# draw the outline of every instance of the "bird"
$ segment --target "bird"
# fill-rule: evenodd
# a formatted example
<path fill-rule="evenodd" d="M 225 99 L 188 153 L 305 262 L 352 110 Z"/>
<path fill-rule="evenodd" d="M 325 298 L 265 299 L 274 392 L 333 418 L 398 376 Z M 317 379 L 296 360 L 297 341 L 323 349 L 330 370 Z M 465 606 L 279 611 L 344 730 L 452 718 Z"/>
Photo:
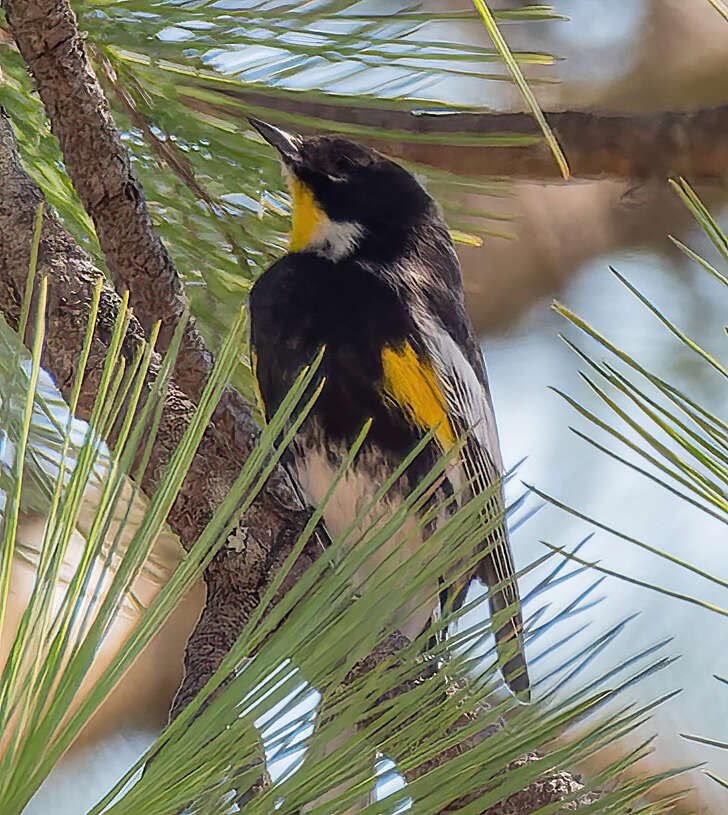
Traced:
<path fill-rule="evenodd" d="M 483 555 L 451 600 L 453 609 L 462 604 L 467 586 L 475 579 L 488 587 L 491 618 L 499 613 L 495 636 L 500 669 L 508 688 L 520 702 L 530 702 L 530 686 L 525 656 L 521 607 L 515 569 L 504 516 L 503 463 L 485 364 L 465 309 L 461 268 L 440 207 L 411 172 L 379 152 L 338 135 L 300 135 L 252 118 L 249 123 L 278 153 L 290 193 L 292 221 L 288 251 L 257 278 L 249 296 L 251 366 L 260 406 L 269 420 L 303 368 L 324 348 L 320 370 L 325 380 L 320 396 L 298 431 L 287 463 L 305 502 L 316 507 L 324 499 L 336 470 L 367 420 L 372 424 L 351 468 L 322 512 L 325 527 L 333 539 L 348 527 L 385 477 L 400 465 L 418 442 L 425 443 L 427 453 L 410 466 L 399 483 L 400 500 L 444 453 L 456 446 L 445 480 L 451 495 L 491 493 L 484 510 L 493 517 L 480 545 Z M 412 640 L 412 625 L 424 626 L 436 611 L 429 607 L 411 616 L 406 633 Z M 440 592 L 440 606 L 449 599 Z"/>

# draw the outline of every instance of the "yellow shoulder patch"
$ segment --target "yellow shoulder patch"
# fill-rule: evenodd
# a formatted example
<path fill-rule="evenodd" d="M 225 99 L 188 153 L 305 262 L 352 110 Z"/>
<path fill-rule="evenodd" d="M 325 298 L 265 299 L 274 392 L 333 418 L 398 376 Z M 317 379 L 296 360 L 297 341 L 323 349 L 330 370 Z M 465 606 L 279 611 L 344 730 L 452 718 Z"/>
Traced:
<path fill-rule="evenodd" d="M 287 178 L 292 200 L 292 228 L 289 243 L 290 251 L 300 251 L 307 245 L 317 230 L 327 217 L 315 200 L 311 190 L 291 173 L 287 173 Z"/>
<path fill-rule="evenodd" d="M 444 449 L 448 449 L 454 442 L 454 435 L 451 423 L 445 408 L 445 400 L 438 385 L 434 370 L 427 360 L 420 359 L 410 344 L 406 343 L 397 350 L 386 346 L 382 351 L 381 357 L 384 375 L 382 388 L 385 396 L 395 403 L 415 425 L 426 431 L 434 430 L 435 436 Z"/>

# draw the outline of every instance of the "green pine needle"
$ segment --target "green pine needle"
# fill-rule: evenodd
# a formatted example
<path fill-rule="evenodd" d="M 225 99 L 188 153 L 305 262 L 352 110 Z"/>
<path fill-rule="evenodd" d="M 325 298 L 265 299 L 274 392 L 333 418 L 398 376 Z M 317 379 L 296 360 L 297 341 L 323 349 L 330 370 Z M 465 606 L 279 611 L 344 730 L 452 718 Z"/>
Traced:
<path fill-rule="evenodd" d="M 568 179 L 570 175 L 568 163 L 564 154 L 540 107 L 506 41 L 501 33 L 496 21 L 485 0 L 472 0 L 482 19 L 494 44 L 501 55 L 540 129 L 559 167 L 564 179 Z"/>

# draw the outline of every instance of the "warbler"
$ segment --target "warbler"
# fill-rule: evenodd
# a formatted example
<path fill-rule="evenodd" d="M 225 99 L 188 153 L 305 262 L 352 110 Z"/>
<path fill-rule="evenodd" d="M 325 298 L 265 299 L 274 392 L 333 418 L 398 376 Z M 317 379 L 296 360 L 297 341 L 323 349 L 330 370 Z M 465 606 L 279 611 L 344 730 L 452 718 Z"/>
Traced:
<path fill-rule="evenodd" d="M 293 444 L 291 470 L 305 500 L 315 507 L 325 498 L 335 472 L 368 418 L 373 421 L 361 449 L 324 511 L 324 524 L 333 539 L 348 527 L 382 482 L 428 433 L 430 453 L 408 468 L 395 493 L 403 498 L 442 453 L 457 444 L 456 460 L 447 472 L 451 494 L 461 500 L 490 487 L 494 497 L 487 506 L 497 522 L 494 531 L 484 532 L 481 548 L 486 552 L 466 582 L 477 579 L 491 588 L 490 611 L 506 619 L 495 632 L 502 674 L 511 691 L 524 702 L 530 695 L 524 649 L 519 595 L 505 521 L 502 485 L 503 465 L 485 365 L 465 310 L 460 265 L 439 206 L 410 172 L 376 151 L 337 135 L 303 137 L 251 118 L 251 125 L 278 151 L 293 202 L 289 251 L 256 280 L 249 301 L 251 358 L 263 411 L 270 418 L 302 369 L 324 347 L 321 368 L 326 384 Z M 433 609 L 424 609 L 424 624 Z M 412 615 L 422 625 L 423 615 Z"/>

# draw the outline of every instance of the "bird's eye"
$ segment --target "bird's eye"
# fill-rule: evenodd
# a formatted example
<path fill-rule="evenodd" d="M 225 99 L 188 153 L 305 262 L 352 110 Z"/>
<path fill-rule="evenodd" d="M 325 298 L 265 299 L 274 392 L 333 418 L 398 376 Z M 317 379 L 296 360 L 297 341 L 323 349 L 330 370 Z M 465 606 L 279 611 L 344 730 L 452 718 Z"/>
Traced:
<path fill-rule="evenodd" d="M 328 174 L 329 179 L 335 182 L 341 182 L 347 180 L 354 168 L 356 162 L 349 156 L 345 154 L 339 154 L 331 163 L 330 171 Z"/>
<path fill-rule="evenodd" d="M 350 180 L 358 171 L 372 163 L 373 159 L 372 153 L 350 142 L 336 143 L 330 143 L 326 144 L 327 149 L 322 154 L 319 166 L 329 181 L 336 183 L 344 182 Z"/>

